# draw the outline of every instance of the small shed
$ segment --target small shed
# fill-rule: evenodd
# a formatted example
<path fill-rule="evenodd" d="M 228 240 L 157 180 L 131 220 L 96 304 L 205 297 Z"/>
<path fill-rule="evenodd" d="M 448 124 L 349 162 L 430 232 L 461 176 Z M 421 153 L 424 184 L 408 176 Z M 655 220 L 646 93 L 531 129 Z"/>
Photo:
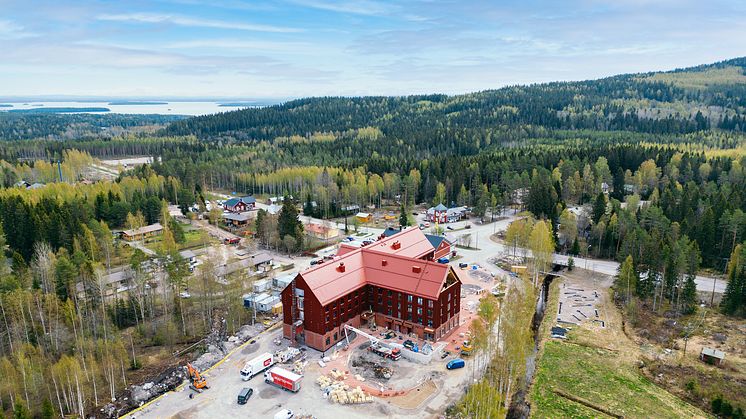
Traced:
<path fill-rule="evenodd" d="M 361 222 L 370 222 L 372 219 L 372 214 L 363 212 L 359 212 L 356 214 L 356 218 Z"/>
<path fill-rule="evenodd" d="M 711 348 L 703 347 L 700 355 L 700 359 L 705 362 L 709 364 L 716 365 L 722 365 L 725 357 L 725 353 L 716 349 Z"/>

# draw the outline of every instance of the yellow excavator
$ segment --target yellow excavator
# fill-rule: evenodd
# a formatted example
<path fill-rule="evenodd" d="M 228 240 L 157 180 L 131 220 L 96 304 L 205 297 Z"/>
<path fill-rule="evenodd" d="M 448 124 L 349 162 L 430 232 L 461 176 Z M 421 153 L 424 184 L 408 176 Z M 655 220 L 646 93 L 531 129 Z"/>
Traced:
<path fill-rule="evenodd" d="M 195 367 L 192 366 L 191 363 L 187 363 L 187 371 L 191 382 L 190 387 L 193 390 L 200 393 L 205 389 L 209 389 L 209 387 L 206 380 Z"/>

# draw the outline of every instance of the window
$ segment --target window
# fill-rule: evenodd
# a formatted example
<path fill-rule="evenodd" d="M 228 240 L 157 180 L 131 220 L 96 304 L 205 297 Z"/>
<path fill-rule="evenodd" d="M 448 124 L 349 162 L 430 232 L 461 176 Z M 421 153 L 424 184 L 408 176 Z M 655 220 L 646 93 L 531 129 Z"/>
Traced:
<path fill-rule="evenodd" d="M 434 303 L 433 300 L 428 300 L 428 306 L 429 308 L 433 308 Z"/>
<path fill-rule="evenodd" d="M 407 298 L 407 302 L 411 303 L 413 300 L 413 299 L 412 295 L 408 295 Z"/>
<path fill-rule="evenodd" d="M 390 290 L 388 290 L 387 294 L 390 298 L 392 296 L 393 292 Z"/>
<path fill-rule="evenodd" d="M 336 331 L 334 334 L 334 341 L 336 342 L 338 339 L 338 335 Z"/>
<path fill-rule="evenodd" d="M 389 307 L 387 310 L 387 313 L 390 317 L 392 314 L 392 309 Z"/>
<path fill-rule="evenodd" d="M 433 327 L 433 322 L 432 320 L 428 320 L 427 323 L 428 327 Z"/>
<path fill-rule="evenodd" d="M 381 296 L 383 293 L 383 289 L 381 288 L 379 288 L 378 291 L 379 296 Z"/>
<path fill-rule="evenodd" d="M 430 309 L 428 309 L 427 312 L 427 317 L 432 318 L 433 314 L 433 311 Z"/>
<path fill-rule="evenodd" d="M 378 298 L 378 304 L 382 304 L 382 298 L 380 295 Z"/>
<path fill-rule="evenodd" d="M 411 313 L 412 311 L 412 306 L 410 303 L 407 307 L 407 311 Z"/>
<path fill-rule="evenodd" d="M 331 338 L 327 337 L 325 343 L 326 345 L 330 345 L 330 339 Z"/>
<path fill-rule="evenodd" d="M 448 301 L 451 301 L 452 296 L 449 292 L 448 297 Z"/>
<path fill-rule="evenodd" d="M 420 297 L 417 298 L 417 303 L 418 305 L 422 305 L 423 303 L 423 299 Z"/>
<path fill-rule="evenodd" d="M 401 302 L 397 302 L 397 310 L 401 310 Z"/>
<path fill-rule="evenodd" d="M 422 308 L 418 307 L 417 310 L 417 314 L 420 315 L 422 314 Z"/>
<path fill-rule="evenodd" d="M 412 314 L 410 311 L 407 315 L 407 320 L 410 321 L 412 320 Z"/>

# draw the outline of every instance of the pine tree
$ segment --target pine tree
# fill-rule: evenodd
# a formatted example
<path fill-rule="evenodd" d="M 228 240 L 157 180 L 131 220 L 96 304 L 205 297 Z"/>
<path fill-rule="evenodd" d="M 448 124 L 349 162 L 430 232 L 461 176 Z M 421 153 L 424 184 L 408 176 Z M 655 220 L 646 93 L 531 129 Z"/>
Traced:
<path fill-rule="evenodd" d="M 406 209 L 404 203 L 402 203 L 400 207 L 400 216 L 399 223 L 402 228 L 406 227 L 410 225 L 409 220 Z"/>
<path fill-rule="evenodd" d="M 738 244 L 732 253 L 728 267 L 728 283 L 721 302 L 721 308 L 724 313 L 732 315 L 737 314 L 746 315 L 746 249 L 746 245 Z"/>
<path fill-rule="evenodd" d="M 573 242 L 572 247 L 569 253 L 576 256 L 580 254 L 580 247 L 578 238 L 576 237 L 574 241 Z"/>
<path fill-rule="evenodd" d="M 606 212 L 606 197 L 601 191 L 597 196 L 593 206 L 592 215 L 593 224 L 597 224 Z"/>
<path fill-rule="evenodd" d="M 14 405 L 13 414 L 14 419 L 31 419 L 32 417 L 28 409 L 25 405 L 23 401 L 22 401 L 17 398 Z"/>
<path fill-rule="evenodd" d="M 282 207 L 278 216 L 278 227 L 279 237 L 282 239 L 288 235 L 294 238 L 298 244 L 302 243 L 303 237 L 303 226 L 298 217 L 298 212 L 296 207 L 289 196 L 285 196 Z"/>

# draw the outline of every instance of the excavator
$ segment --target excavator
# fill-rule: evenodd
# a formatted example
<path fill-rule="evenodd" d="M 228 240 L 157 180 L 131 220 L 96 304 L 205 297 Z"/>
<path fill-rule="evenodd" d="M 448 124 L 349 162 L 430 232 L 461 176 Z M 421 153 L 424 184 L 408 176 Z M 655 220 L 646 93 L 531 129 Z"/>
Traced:
<path fill-rule="evenodd" d="M 191 382 L 190 387 L 193 390 L 200 393 L 205 389 L 209 389 L 206 379 L 202 376 L 198 370 L 191 365 L 191 363 L 187 363 L 187 371 Z"/>

